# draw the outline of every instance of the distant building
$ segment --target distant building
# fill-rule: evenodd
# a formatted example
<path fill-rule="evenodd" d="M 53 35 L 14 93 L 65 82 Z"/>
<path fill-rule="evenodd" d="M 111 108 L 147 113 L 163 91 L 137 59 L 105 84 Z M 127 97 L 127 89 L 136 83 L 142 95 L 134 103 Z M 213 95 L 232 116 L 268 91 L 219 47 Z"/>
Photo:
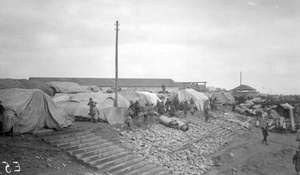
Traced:
<path fill-rule="evenodd" d="M 118 81 L 118 87 L 123 89 L 134 90 L 140 90 L 149 91 L 157 93 L 157 92 L 162 91 L 162 85 L 165 85 L 166 91 L 171 92 L 176 92 L 178 91 L 178 87 L 172 79 L 153 79 L 131 78 L 119 78 Z M 113 78 L 69 78 L 49 77 L 30 77 L 29 80 L 36 80 L 44 83 L 49 82 L 74 82 L 80 84 L 78 85 L 87 86 L 97 86 L 103 89 L 105 89 L 109 88 L 114 89 L 115 85 L 115 79 Z"/>
<path fill-rule="evenodd" d="M 257 90 L 247 85 L 241 85 L 237 87 L 231 90 L 230 89 L 231 94 L 235 97 L 255 97 L 259 95 L 260 94 L 256 91 Z"/>
<path fill-rule="evenodd" d="M 178 85 L 179 90 L 181 90 L 189 88 L 193 89 L 197 91 L 203 92 L 207 91 L 207 90 L 206 86 L 207 82 L 176 82 L 177 87 Z"/>
<path fill-rule="evenodd" d="M 122 78 L 118 79 L 118 87 L 120 87 L 124 89 L 135 90 L 144 90 L 153 92 L 157 93 L 161 91 L 162 91 L 162 87 L 164 84 L 165 88 L 165 91 L 174 93 L 178 92 L 179 88 L 178 87 L 172 79 L 141 79 L 125 78 Z M 112 79 L 112 81 L 115 81 L 115 79 Z"/>

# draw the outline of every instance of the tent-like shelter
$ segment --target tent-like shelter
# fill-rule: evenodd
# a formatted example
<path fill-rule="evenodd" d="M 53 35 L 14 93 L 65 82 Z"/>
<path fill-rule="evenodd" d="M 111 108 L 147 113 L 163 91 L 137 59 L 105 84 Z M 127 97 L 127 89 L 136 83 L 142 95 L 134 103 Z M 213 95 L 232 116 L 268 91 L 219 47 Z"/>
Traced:
<path fill-rule="evenodd" d="M 123 91 L 118 94 L 120 94 L 125 97 L 128 101 L 132 101 L 133 102 L 138 101 L 143 107 L 147 103 L 151 104 L 152 103 L 155 107 L 157 100 L 161 101 L 155 93 L 146 92 L 134 91 Z"/>
<path fill-rule="evenodd" d="M 96 101 L 96 107 L 98 108 L 99 112 L 99 116 L 102 120 L 110 122 L 111 121 L 114 123 L 121 123 L 125 122 L 123 116 L 118 116 L 110 115 L 108 114 L 113 114 L 108 110 L 110 109 L 115 111 L 115 109 L 113 109 L 115 100 L 114 101 L 115 95 L 115 94 L 92 93 L 79 93 L 77 94 L 66 94 L 63 96 L 67 95 L 68 96 L 67 101 L 60 101 L 61 106 L 63 106 L 63 107 L 69 116 L 78 116 L 88 118 L 92 118 L 89 114 L 90 110 L 88 105 L 87 104 L 89 103 L 89 99 L 92 98 L 95 103 Z M 129 107 L 129 101 L 124 98 L 123 96 L 119 95 L 118 96 L 118 108 L 122 108 L 123 110 L 121 113 Z M 62 96 L 58 96 L 59 99 Z M 56 101 L 56 98 L 54 98 L 54 101 Z M 122 120 L 120 121 L 115 121 L 117 120 Z"/>
<path fill-rule="evenodd" d="M 46 94 L 40 90 L 36 89 L 20 89 L 13 88 L 9 89 L 4 89 L 0 90 L 0 98 L 4 107 L 8 109 L 12 110 L 17 114 L 13 121 L 13 129 L 14 133 L 18 134 L 23 133 L 40 130 L 45 127 L 53 129 L 59 130 L 66 127 L 74 125 L 68 117 L 66 113 L 62 107 L 53 102 L 51 98 Z"/>
<path fill-rule="evenodd" d="M 214 92 L 212 95 L 213 100 L 215 98 L 217 98 L 217 101 L 222 104 L 233 104 L 235 103 L 235 99 L 234 98 L 229 92 L 220 91 L 218 92 Z"/>
<path fill-rule="evenodd" d="M 180 103 L 181 102 L 188 101 L 192 98 L 193 98 L 196 106 L 199 110 L 203 110 L 209 103 L 209 98 L 204 94 L 200 92 L 196 91 L 192 89 L 187 89 L 183 90 L 178 91 L 178 93 L 173 96 L 172 95 L 169 99 L 172 101 L 174 101 L 174 99 L 178 99 Z"/>

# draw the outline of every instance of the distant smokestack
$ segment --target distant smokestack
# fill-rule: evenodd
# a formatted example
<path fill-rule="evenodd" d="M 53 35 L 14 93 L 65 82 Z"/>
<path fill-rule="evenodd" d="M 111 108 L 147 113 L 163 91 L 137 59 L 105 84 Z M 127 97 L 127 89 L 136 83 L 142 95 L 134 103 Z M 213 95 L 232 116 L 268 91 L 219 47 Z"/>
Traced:
<path fill-rule="evenodd" d="M 240 85 L 242 85 L 242 70 L 240 73 Z"/>

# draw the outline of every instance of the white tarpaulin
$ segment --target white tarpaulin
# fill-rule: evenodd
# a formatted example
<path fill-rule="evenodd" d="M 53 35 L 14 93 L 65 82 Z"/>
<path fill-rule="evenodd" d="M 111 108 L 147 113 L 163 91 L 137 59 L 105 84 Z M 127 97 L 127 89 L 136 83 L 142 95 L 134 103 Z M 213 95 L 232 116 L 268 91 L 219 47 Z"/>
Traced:
<path fill-rule="evenodd" d="M 207 96 L 200 92 L 196 91 L 192 89 L 184 89 L 186 90 L 182 90 L 178 92 L 178 100 L 181 102 L 188 101 L 192 98 L 193 98 L 196 106 L 199 110 L 203 110 L 204 108 L 204 103 L 209 103 L 209 98 Z"/>
<path fill-rule="evenodd" d="M 70 100 L 61 104 L 64 108 L 68 115 L 73 116 L 79 116 L 87 118 L 92 118 L 89 114 L 90 110 L 90 108 L 87 104 L 89 103 L 89 99 L 92 98 L 95 103 L 96 101 L 96 107 L 98 108 L 99 112 L 99 117 L 103 120 L 110 122 L 109 121 L 106 116 L 111 116 L 109 115 L 105 115 L 104 109 L 114 107 L 114 104 L 115 94 L 92 93 L 91 93 L 81 93 L 77 94 L 68 94 Z M 118 96 L 118 107 L 127 109 L 129 106 L 129 101 L 124 98 L 123 96 L 119 95 Z"/>
<path fill-rule="evenodd" d="M 139 101 L 139 103 L 143 106 L 145 106 L 146 103 L 150 103 L 149 104 L 153 103 L 154 107 L 156 104 L 158 99 L 159 100 L 160 100 L 155 93 L 146 92 L 134 91 L 123 91 L 118 94 L 120 94 L 125 97 L 128 101 L 134 101 L 132 102 Z"/>

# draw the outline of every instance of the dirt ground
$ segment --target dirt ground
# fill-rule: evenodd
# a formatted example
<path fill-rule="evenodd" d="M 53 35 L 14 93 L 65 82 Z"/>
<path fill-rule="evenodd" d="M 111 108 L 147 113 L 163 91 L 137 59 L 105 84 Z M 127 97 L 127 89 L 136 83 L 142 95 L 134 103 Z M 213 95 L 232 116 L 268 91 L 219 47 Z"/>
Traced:
<path fill-rule="evenodd" d="M 257 129 L 256 130 L 237 137 L 233 140 L 222 150 L 213 154 L 209 158 L 213 159 L 215 166 L 206 174 L 211 175 L 227 175 L 231 174 L 244 175 L 291 175 L 296 174 L 292 162 L 293 155 L 299 144 L 295 140 L 296 134 L 291 133 L 285 134 L 270 132 L 268 139 L 269 145 L 262 144 L 262 135 L 261 130 Z M 85 166 L 60 150 L 44 142 L 38 138 L 30 134 L 25 134 L 13 137 L 4 137 L 0 136 L 0 174 L 16 174 L 25 175 L 29 174 L 54 175 L 78 175 L 89 174 L 100 175 L 99 171 Z M 113 127 L 105 123 L 75 122 L 77 128 L 90 129 L 98 135 L 99 135 L 119 144 L 120 131 L 128 130 L 125 126 L 121 125 Z M 8 170 L 12 173 L 6 173 L 5 166 L 9 166 Z M 143 125 L 142 128 L 147 129 L 147 125 Z M 156 122 L 152 122 L 150 125 L 156 124 Z M 18 167 L 18 163 L 20 168 L 20 173 Z"/>
<path fill-rule="evenodd" d="M 235 139 L 231 141 L 229 145 L 225 148 L 218 152 L 210 156 L 214 162 L 215 166 L 209 171 L 208 175 L 230 175 L 234 174 L 241 175 L 292 175 L 296 174 L 295 169 L 292 163 L 292 158 L 296 151 L 298 147 L 298 142 L 295 141 L 297 134 L 291 133 L 284 134 L 275 132 L 269 132 L 268 145 L 262 144 L 262 131 L 256 128 L 256 131 L 252 132 L 242 135 Z"/>

